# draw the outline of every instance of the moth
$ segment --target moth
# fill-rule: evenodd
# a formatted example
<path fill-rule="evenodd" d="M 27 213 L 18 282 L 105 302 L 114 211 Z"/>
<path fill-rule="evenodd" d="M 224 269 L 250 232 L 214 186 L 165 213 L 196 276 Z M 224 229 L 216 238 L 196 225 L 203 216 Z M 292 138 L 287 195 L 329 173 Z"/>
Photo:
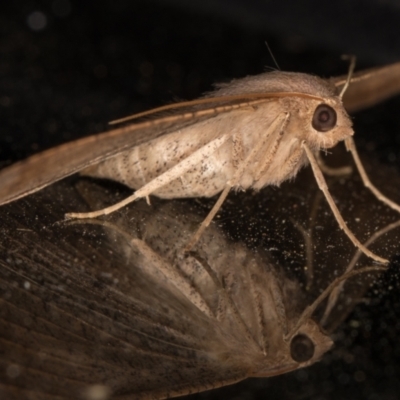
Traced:
<path fill-rule="evenodd" d="M 101 220 L 77 221 L 68 224 L 54 225 L 67 207 L 83 205 L 73 186 L 61 182 L 49 189 L 0 210 L 2 229 L 0 233 L 0 348 L 2 354 L 0 374 L 0 393 L 3 398 L 31 399 L 36 398 L 52 400 L 62 398 L 162 399 L 197 392 L 230 384 L 249 377 L 268 377 L 305 367 L 317 362 L 334 343 L 313 315 L 314 310 L 340 282 L 344 282 L 354 274 L 380 272 L 384 267 L 365 268 L 340 277 L 323 290 L 321 295 L 310 302 L 298 281 L 288 276 L 280 266 L 272 262 L 265 250 L 252 251 L 241 243 L 232 243 L 215 224 L 200 237 L 196 251 L 185 253 L 181 249 L 203 217 L 177 201 L 155 203 L 151 209 L 142 203 L 133 204 Z M 122 197 L 86 181 L 77 189 L 92 209 Z M 62 208 L 50 207 L 55 193 L 62 193 Z M 34 218 L 44 211 L 50 225 L 44 230 L 42 219 Z"/>
<path fill-rule="evenodd" d="M 353 156 L 364 183 L 384 203 L 400 212 L 400 207 L 377 190 L 369 180 L 357 153 L 353 139 L 352 123 L 343 105 L 344 93 L 349 97 L 349 107 L 362 107 L 387 97 L 399 90 L 396 77 L 400 76 L 400 63 L 358 74 L 351 79 L 351 72 L 344 78 L 325 80 L 307 74 L 276 71 L 232 81 L 201 99 L 162 107 L 117 121 L 123 123 L 133 119 L 168 112 L 168 114 L 149 121 L 130 124 L 104 133 L 68 143 L 33 156 L 0 172 L 0 204 L 5 204 L 37 191 L 54 182 L 77 172 L 88 176 L 115 180 L 137 190 L 129 197 L 115 205 L 90 213 L 67 213 L 66 218 L 92 218 L 111 213 L 137 199 L 155 195 L 163 198 L 210 197 L 220 193 L 219 198 L 186 247 L 191 249 L 220 208 L 231 189 L 238 190 L 252 189 L 257 190 L 269 185 L 278 185 L 295 176 L 302 167 L 310 163 L 317 181 L 340 227 L 355 245 L 371 258 L 382 263 L 387 263 L 386 259 L 376 255 L 362 245 L 347 226 L 330 194 L 316 157 L 321 150 L 326 151 L 343 140 Z"/>

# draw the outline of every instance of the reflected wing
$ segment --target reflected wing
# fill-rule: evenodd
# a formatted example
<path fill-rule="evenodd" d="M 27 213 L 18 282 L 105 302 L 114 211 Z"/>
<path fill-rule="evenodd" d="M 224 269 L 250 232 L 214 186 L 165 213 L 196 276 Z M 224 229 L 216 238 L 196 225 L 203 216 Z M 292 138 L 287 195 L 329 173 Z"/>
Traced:
<path fill-rule="evenodd" d="M 1 210 L 2 227 L 0 241 L 0 399 L 33 399 L 48 400 L 80 398 L 90 391 L 91 385 L 101 384 L 110 389 L 114 398 L 161 398 L 208 389 L 245 378 L 249 368 L 245 361 L 240 365 L 223 356 L 232 344 L 229 338 L 222 342 L 214 319 L 208 318 L 191 303 L 178 295 L 161 282 L 152 280 L 133 265 L 127 264 L 127 259 L 110 240 L 104 240 L 103 228 L 98 226 L 80 226 L 56 227 L 41 231 L 43 220 L 35 225 L 34 215 L 38 212 L 34 198 L 29 198 L 30 203 L 17 202 Z M 51 211 L 51 201 L 38 195 L 38 208 L 45 207 L 48 218 L 58 220 L 65 210 Z M 71 198 L 73 193 L 58 185 L 55 192 Z M 21 213 L 25 214 L 22 225 L 19 221 Z"/>
<path fill-rule="evenodd" d="M 0 398 L 5 399 L 61 399 L 82 398 L 92 385 L 102 384 L 114 394 L 113 398 L 161 398 L 208 389 L 246 378 L 246 370 L 211 357 L 207 341 L 215 335 L 213 328 L 200 320 L 196 310 L 186 309 L 177 299 L 154 296 L 152 300 L 162 302 L 164 310 L 160 311 L 144 302 L 125 298 L 109 289 L 109 285 L 78 270 L 83 266 L 65 264 L 59 257 L 48 257 L 49 253 L 39 246 L 35 256 L 47 259 L 52 264 L 24 259 L 26 270 L 16 269 L 14 264 L 1 263 L 0 280 L 3 298 L 0 303 L 0 347 L 2 351 L 0 362 Z M 65 286 L 55 278 L 57 274 L 62 274 L 65 280 Z M 31 275 L 32 270 L 38 274 L 36 278 Z"/>
<path fill-rule="evenodd" d="M 400 93 L 400 63 L 395 63 L 390 65 L 366 70 L 355 73 L 347 90 L 343 97 L 344 104 L 347 111 L 352 112 L 367 108 L 387 99 L 395 95 Z M 338 87 L 339 92 L 344 85 L 348 76 L 342 76 L 330 79 Z"/>

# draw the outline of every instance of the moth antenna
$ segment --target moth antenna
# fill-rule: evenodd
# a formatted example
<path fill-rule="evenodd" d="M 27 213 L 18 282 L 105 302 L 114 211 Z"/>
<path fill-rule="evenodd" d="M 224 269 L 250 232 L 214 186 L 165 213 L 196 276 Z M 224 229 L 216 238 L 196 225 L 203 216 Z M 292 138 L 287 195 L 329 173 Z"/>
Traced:
<path fill-rule="evenodd" d="M 355 67 L 356 61 L 356 57 L 353 55 L 344 55 L 343 54 L 342 59 L 346 60 L 350 60 L 350 62 L 348 74 L 346 81 L 343 87 L 339 96 L 342 100 L 342 98 L 348 87 L 350 83 Z"/>
<path fill-rule="evenodd" d="M 273 53 L 267 41 L 265 41 L 265 44 L 272 59 L 278 70 L 281 71 L 281 69 L 278 63 L 277 62 L 276 58 L 275 58 Z"/>
<path fill-rule="evenodd" d="M 309 319 L 319 305 L 327 298 L 334 288 L 336 288 L 341 282 L 345 281 L 354 276 L 365 273 L 376 271 L 387 271 L 387 267 L 372 266 L 363 268 L 353 271 L 348 272 L 337 278 L 332 282 L 328 286 L 318 297 L 312 304 L 307 307 L 300 317 L 298 321 L 292 330 L 285 336 L 285 340 L 290 340 L 304 323 L 308 319 Z"/>

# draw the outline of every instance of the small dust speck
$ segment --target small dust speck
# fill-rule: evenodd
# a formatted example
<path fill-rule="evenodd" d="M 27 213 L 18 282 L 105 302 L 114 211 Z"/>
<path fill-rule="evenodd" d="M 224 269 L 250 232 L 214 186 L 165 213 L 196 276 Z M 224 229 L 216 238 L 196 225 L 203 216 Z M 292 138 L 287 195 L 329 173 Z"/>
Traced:
<path fill-rule="evenodd" d="M 110 398 L 111 392 L 110 388 L 104 385 L 99 384 L 97 385 L 92 385 L 86 388 L 84 392 L 84 398 L 87 400 L 106 400 Z"/>
<path fill-rule="evenodd" d="M 34 31 L 39 31 L 44 29 L 47 25 L 47 19 L 46 15 L 42 12 L 38 11 L 33 11 L 27 18 L 27 23 L 30 29 Z"/>
<path fill-rule="evenodd" d="M 352 328 L 356 328 L 360 327 L 360 322 L 356 320 L 351 320 L 349 323 L 349 324 Z"/>
<path fill-rule="evenodd" d="M 18 377 L 20 374 L 20 370 L 19 366 L 15 364 L 12 364 L 8 366 L 6 370 L 6 373 L 8 377 L 13 379 Z"/>

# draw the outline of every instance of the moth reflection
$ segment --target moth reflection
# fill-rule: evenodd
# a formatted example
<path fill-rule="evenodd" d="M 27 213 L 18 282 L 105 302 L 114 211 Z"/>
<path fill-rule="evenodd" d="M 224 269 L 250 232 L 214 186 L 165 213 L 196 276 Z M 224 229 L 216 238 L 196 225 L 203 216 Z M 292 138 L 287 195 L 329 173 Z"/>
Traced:
<path fill-rule="evenodd" d="M 200 203 L 185 201 L 162 202 L 153 200 L 151 207 L 140 202 L 109 216 L 102 222 L 98 220 L 60 224 L 64 211 L 76 206 L 94 208 L 112 203 L 120 197 L 114 187 L 109 191 L 90 182 L 81 182 L 77 190 L 68 182 L 57 184 L 31 197 L 1 208 L 2 230 L 0 239 L 1 334 L 0 345 L 3 367 L 0 377 L 0 393 L 3 398 L 29 399 L 32 392 L 39 398 L 54 399 L 58 397 L 91 399 L 99 393 L 114 398 L 164 398 L 197 392 L 225 385 L 253 376 L 272 376 L 307 366 L 319 360 L 332 346 L 332 340 L 318 321 L 321 311 L 300 321 L 304 311 L 332 280 L 331 271 L 321 259 L 319 252 L 328 258 L 336 276 L 340 263 L 344 271 L 348 263 L 340 259 L 335 262 L 327 250 L 315 251 L 313 285 L 308 285 L 304 271 L 295 267 L 298 255 L 305 260 L 304 241 L 300 226 L 306 227 L 315 198 L 305 175 L 299 179 L 300 186 L 290 185 L 292 191 L 281 190 L 267 197 L 277 209 L 268 211 L 257 228 L 249 216 L 255 209 L 240 197 L 228 205 L 237 213 L 241 203 L 243 213 L 233 225 L 243 218 L 249 238 L 229 228 L 229 206 L 218 223 L 210 227 L 193 252 L 186 255 L 181 252 L 183 245 L 197 227 L 205 212 Z M 336 300 L 328 317 L 327 326 L 331 326 L 330 316 L 335 314 L 335 320 L 342 318 L 353 307 L 348 295 L 337 316 Z M 351 279 L 357 281 L 356 297 L 365 289 L 364 276 Z M 273 239 L 277 241 L 279 258 L 267 251 Z M 304 214 L 304 219 L 290 221 L 290 213 L 295 203 L 297 216 Z M 349 244 L 340 242 L 330 230 L 335 250 Z M 263 231 L 265 225 L 281 236 L 273 238 Z M 319 214 L 315 219 L 330 228 Z M 314 234 L 313 245 L 320 239 Z M 279 220 L 280 230 L 273 227 Z M 321 282 L 319 274 L 326 278 Z"/>

